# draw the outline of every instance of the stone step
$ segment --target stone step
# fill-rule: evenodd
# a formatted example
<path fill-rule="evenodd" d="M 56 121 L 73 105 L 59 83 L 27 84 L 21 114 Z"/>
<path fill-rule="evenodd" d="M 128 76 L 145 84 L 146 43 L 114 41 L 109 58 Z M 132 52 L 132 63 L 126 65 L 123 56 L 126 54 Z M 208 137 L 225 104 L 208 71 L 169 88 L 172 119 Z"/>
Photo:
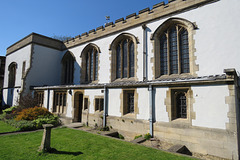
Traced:
<path fill-rule="evenodd" d="M 191 156 L 192 154 L 186 146 L 184 145 L 176 144 L 178 145 L 175 145 L 169 148 L 168 151 L 178 153 L 189 155 Z"/>
<path fill-rule="evenodd" d="M 71 123 L 64 126 L 71 128 L 79 128 L 83 126 L 83 123 L 82 123 L 74 122 L 76 123 Z"/>
<path fill-rule="evenodd" d="M 143 137 L 138 137 L 140 138 L 137 138 L 130 142 L 135 143 L 141 143 L 147 140 Z"/>

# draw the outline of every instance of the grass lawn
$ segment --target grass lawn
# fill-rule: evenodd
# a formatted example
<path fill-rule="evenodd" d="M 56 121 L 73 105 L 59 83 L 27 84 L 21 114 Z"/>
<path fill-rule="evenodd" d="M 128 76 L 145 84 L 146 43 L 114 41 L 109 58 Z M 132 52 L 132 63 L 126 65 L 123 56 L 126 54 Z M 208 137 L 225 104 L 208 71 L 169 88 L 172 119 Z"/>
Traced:
<path fill-rule="evenodd" d="M 17 131 L 18 129 L 10 125 L 5 123 L 6 122 L 0 121 L 0 133 L 9 132 Z"/>
<path fill-rule="evenodd" d="M 65 128 L 52 129 L 51 146 L 52 148 L 57 149 L 52 153 L 41 153 L 37 152 L 41 142 L 43 131 L 34 132 L 15 135 L 8 135 L 0 136 L 0 140 L 1 144 L 0 149 L 0 159 L 14 160 L 18 159 L 27 160 L 32 160 L 51 159 L 55 160 L 57 159 L 61 160 L 65 159 L 68 160 L 72 159 L 97 160 L 149 160 L 168 159 L 181 160 L 191 159 L 189 158 L 175 155 L 142 146 L 137 145 L 126 142 L 108 138 L 77 130 Z"/>

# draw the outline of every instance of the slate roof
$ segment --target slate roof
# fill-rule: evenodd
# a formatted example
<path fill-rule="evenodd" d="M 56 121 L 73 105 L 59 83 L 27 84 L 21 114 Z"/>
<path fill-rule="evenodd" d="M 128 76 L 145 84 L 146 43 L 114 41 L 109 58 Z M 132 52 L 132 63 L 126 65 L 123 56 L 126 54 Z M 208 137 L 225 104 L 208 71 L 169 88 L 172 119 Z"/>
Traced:
<path fill-rule="evenodd" d="M 75 89 L 80 88 L 78 89 L 91 88 L 102 88 L 105 86 L 109 88 L 122 87 L 137 87 L 153 85 L 154 86 L 162 86 L 175 85 L 188 84 L 207 83 L 213 83 L 220 82 L 233 81 L 233 79 L 227 79 L 225 74 L 221 74 L 223 75 L 213 75 L 197 77 L 184 77 L 178 78 L 180 77 L 167 78 L 163 78 L 154 80 L 144 81 L 128 81 L 124 80 L 120 81 L 116 81 L 109 83 L 92 83 L 88 84 L 72 85 L 68 85 L 48 86 L 43 86 L 33 87 L 33 89 L 69 89 L 67 88 Z"/>

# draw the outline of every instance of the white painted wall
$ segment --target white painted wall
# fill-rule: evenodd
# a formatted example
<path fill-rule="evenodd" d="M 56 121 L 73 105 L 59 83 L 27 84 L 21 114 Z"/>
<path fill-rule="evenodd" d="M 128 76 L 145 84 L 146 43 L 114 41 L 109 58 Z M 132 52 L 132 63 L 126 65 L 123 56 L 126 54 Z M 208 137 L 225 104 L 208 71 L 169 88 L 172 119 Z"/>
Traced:
<path fill-rule="evenodd" d="M 74 106 L 72 105 L 75 105 L 71 102 L 73 102 L 73 96 L 74 98 L 73 94 L 71 94 L 73 95 L 69 94 L 69 90 L 67 90 L 66 100 L 66 104 L 67 110 L 66 117 L 67 117 L 73 118 L 72 111 Z"/>
<path fill-rule="evenodd" d="M 226 96 L 229 96 L 229 92 L 228 87 L 227 85 L 218 85 L 214 86 L 192 86 L 191 88 L 193 91 L 193 98 L 195 99 L 195 103 L 193 103 L 193 110 L 196 114 L 196 119 L 192 121 L 192 125 L 195 126 L 206 127 L 211 128 L 226 129 L 226 125 L 229 121 L 227 114 L 229 110 L 229 108 L 227 104 L 225 104 L 225 100 Z"/>
<path fill-rule="evenodd" d="M 6 56 L 5 74 L 4 75 L 4 88 L 6 87 L 7 88 L 8 86 L 8 77 L 9 73 L 8 69 L 9 65 L 13 62 L 17 63 L 16 76 L 15 82 L 15 86 L 22 86 L 22 65 L 24 61 L 26 62 L 25 71 L 27 71 L 28 70 L 30 66 L 31 50 L 31 45 L 28 45 L 14 52 L 9 55 Z M 4 89 L 3 88 L 3 103 L 7 103 L 8 89 Z M 13 99 L 13 104 L 16 104 L 16 99 L 17 101 L 18 97 L 17 89 L 14 90 Z M 20 93 L 21 88 L 18 88 L 18 89 Z"/>
<path fill-rule="evenodd" d="M 137 115 L 137 119 L 141 119 L 148 120 L 149 118 L 149 93 L 148 88 L 137 88 L 137 91 L 136 89 L 138 96 L 138 105 L 139 113 Z"/>
<path fill-rule="evenodd" d="M 84 96 L 88 96 L 89 98 L 89 113 L 93 114 L 95 113 L 94 106 L 94 100 L 95 96 L 104 96 L 104 93 L 100 93 L 102 92 L 100 91 L 104 89 L 85 89 L 84 92 Z"/>
<path fill-rule="evenodd" d="M 49 103 L 49 111 L 52 111 L 53 110 L 54 100 L 54 91 L 52 90 L 50 90 Z"/>
<path fill-rule="evenodd" d="M 26 79 L 26 86 L 27 90 L 30 85 L 34 86 L 53 85 L 59 85 L 61 82 L 61 60 L 62 52 L 61 52 L 57 50 L 38 45 L 34 45 L 34 52 L 32 60 L 32 67 L 29 72 Z"/>
<path fill-rule="evenodd" d="M 156 118 L 155 116 L 157 122 L 169 122 L 168 111 L 167 113 L 165 102 L 167 90 L 169 90 L 169 88 L 167 87 L 157 87 L 154 89 L 155 95 L 153 95 L 155 102 L 155 114 Z"/>
<path fill-rule="evenodd" d="M 123 99 L 120 99 L 120 95 L 122 91 L 122 89 L 112 88 L 108 90 L 109 95 L 108 104 L 108 115 L 111 116 L 116 116 L 120 117 L 121 115 L 120 109 L 121 101 L 123 101 Z"/>

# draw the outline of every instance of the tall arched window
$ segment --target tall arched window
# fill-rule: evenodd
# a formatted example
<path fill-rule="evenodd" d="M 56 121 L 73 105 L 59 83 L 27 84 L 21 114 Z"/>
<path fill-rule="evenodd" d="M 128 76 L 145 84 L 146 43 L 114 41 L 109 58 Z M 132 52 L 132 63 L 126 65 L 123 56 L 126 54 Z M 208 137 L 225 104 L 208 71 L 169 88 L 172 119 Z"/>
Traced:
<path fill-rule="evenodd" d="M 9 88 L 13 88 L 15 86 L 16 74 L 17 64 L 14 62 L 10 64 L 8 68 L 9 73 L 8 80 L 8 86 Z"/>
<path fill-rule="evenodd" d="M 93 44 L 88 44 L 84 49 L 81 55 L 82 59 L 82 69 L 81 76 L 82 82 L 87 83 L 89 83 L 98 80 L 98 73 L 99 55 L 100 51 L 98 47 L 97 46 Z"/>
<path fill-rule="evenodd" d="M 75 58 L 73 56 L 70 52 L 69 52 L 65 53 L 65 54 L 62 59 L 62 84 L 73 84 L 74 67 Z"/>
<path fill-rule="evenodd" d="M 111 62 L 111 81 L 118 79 L 136 78 L 136 58 L 137 54 L 136 49 L 136 45 L 138 42 L 138 41 L 136 37 L 132 35 L 127 33 L 122 33 L 124 34 L 121 34 L 115 38 L 110 46 Z"/>
<path fill-rule="evenodd" d="M 189 56 L 193 54 L 194 50 L 193 43 L 193 31 L 196 27 L 194 24 L 186 20 L 179 18 L 171 18 L 158 27 L 156 31 L 152 34 L 152 40 L 154 40 L 154 60 L 155 66 L 154 64 L 155 78 L 160 77 L 164 75 L 188 75 L 190 74 L 194 75 L 197 68 L 193 65 L 195 65 L 194 56 Z M 191 63 L 192 67 L 189 67 Z"/>
<path fill-rule="evenodd" d="M 85 81 L 88 82 L 94 81 L 98 79 L 98 51 L 96 49 L 92 48 L 88 50 L 86 54 L 86 65 L 85 76 L 86 74 L 85 78 Z"/>
<path fill-rule="evenodd" d="M 125 78 L 134 77 L 134 44 L 132 40 L 128 39 L 124 39 L 118 43 L 117 46 L 116 52 L 117 56 L 116 65 L 116 78 Z"/>
<path fill-rule="evenodd" d="M 189 52 L 188 33 L 186 29 L 183 26 L 175 24 L 168 28 L 159 36 L 160 50 L 160 75 L 167 75 L 174 74 L 189 73 Z"/>

